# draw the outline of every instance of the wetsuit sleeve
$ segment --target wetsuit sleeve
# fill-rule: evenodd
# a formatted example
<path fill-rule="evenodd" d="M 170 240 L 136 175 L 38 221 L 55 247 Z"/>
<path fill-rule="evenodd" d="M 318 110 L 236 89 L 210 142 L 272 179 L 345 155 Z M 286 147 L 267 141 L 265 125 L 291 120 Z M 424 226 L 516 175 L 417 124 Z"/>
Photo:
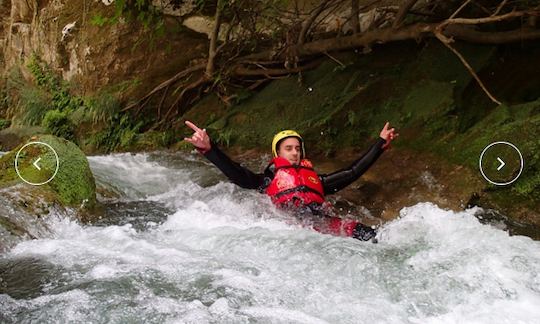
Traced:
<path fill-rule="evenodd" d="M 203 155 L 211 162 L 228 178 L 234 183 L 242 188 L 251 189 L 259 189 L 265 185 L 265 178 L 264 174 L 258 174 L 254 173 L 248 169 L 233 161 L 213 143 L 211 145 L 211 149 L 204 153 Z"/>
<path fill-rule="evenodd" d="M 347 168 L 325 175 L 319 175 L 322 182 L 325 195 L 334 193 L 346 187 L 356 180 L 370 168 L 373 163 L 377 160 L 384 150 L 382 147 L 386 142 L 383 138 L 379 138 L 370 148 L 369 150 L 362 155 L 359 159 L 354 162 Z"/>

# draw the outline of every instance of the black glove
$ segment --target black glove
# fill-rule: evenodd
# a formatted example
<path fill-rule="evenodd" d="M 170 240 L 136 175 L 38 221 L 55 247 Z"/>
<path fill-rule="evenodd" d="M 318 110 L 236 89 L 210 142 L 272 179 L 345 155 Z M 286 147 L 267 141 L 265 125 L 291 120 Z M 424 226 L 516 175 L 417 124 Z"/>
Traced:
<path fill-rule="evenodd" d="M 352 237 L 363 241 L 367 241 L 371 240 L 373 243 L 377 243 L 376 234 L 377 234 L 376 230 L 368 226 L 358 223 L 355 227 L 353 231 Z"/>

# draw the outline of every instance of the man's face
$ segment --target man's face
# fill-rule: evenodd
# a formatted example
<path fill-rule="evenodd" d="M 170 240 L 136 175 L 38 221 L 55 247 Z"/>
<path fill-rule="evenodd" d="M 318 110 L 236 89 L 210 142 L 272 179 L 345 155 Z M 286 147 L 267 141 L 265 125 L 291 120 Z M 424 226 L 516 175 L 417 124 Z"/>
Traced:
<path fill-rule="evenodd" d="M 278 156 L 287 159 L 291 164 L 296 165 L 300 164 L 301 152 L 301 147 L 299 139 L 295 137 L 290 137 L 283 140 L 280 144 L 278 150 Z"/>

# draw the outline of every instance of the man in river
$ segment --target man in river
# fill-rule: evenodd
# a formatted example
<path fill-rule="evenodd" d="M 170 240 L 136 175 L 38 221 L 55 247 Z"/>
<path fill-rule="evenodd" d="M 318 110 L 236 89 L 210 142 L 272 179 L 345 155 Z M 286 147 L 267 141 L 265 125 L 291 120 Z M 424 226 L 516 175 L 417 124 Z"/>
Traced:
<path fill-rule="evenodd" d="M 205 129 L 201 129 L 191 122 L 186 120 L 185 124 L 195 132 L 191 137 L 183 139 L 194 145 L 196 149 L 217 167 L 234 183 L 242 188 L 256 189 L 269 195 L 273 203 L 282 208 L 292 209 L 300 217 L 305 218 L 309 216 L 311 226 L 318 232 L 347 236 L 366 241 L 371 239 L 375 242 L 376 231 L 370 227 L 366 226 L 355 220 L 338 218 L 333 207 L 325 200 L 324 195 L 335 193 L 352 183 L 364 174 L 398 135 L 388 122 L 384 126 L 377 141 L 358 159 L 347 168 L 328 174 L 316 174 L 310 161 L 305 158 L 304 140 L 297 132 L 290 130 L 281 131 L 274 136 L 272 143 L 273 158 L 263 173 L 255 173 L 233 161 L 218 148 L 210 139 Z"/>

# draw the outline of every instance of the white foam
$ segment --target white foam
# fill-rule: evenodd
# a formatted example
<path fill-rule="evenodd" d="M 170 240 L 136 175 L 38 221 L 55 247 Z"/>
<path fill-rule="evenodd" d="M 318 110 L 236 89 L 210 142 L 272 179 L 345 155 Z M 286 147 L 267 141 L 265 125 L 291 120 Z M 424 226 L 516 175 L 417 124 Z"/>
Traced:
<path fill-rule="evenodd" d="M 138 199 L 167 192 L 174 188 L 176 183 L 180 183 L 189 179 L 189 173 L 185 170 L 167 168 L 152 160 L 149 154 L 145 153 L 141 154 L 136 154 L 125 153 L 103 156 L 94 156 L 88 157 L 89 162 L 96 179 L 97 184 L 121 194 L 132 199 Z"/>
<path fill-rule="evenodd" d="M 540 243 L 522 236 L 509 236 L 507 232 L 482 224 L 474 217 L 475 209 L 456 213 L 425 203 L 402 209 L 400 218 L 384 226 L 379 232 L 379 244 L 321 234 L 298 226 L 282 213 L 274 209 L 264 196 L 221 182 L 205 189 L 190 179 L 178 177 L 161 192 L 145 191 L 145 199 L 163 203 L 175 210 L 164 222 L 144 231 L 136 231 L 131 225 L 98 227 L 81 225 L 67 220 L 57 220 L 49 226 L 53 232 L 50 238 L 22 242 L 6 254 L 6 258 L 35 257 L 43 259 L 63 269 L 65 286 L 48 288 L 50 292 L 60 288 L 67 291 L 19 301 L 0 295 L 0 306 L 16 316 L 13 321 L 31 321 L 38 316 L 41 321 L 118 322 L 134 320 L 179 323 L 222 323 L 275 322 L 311 323 L 536 323 L 540 317 Z M 143 160 L 138 166 L 147 172 L 153 161 Z M 163 174 L 173 171 L 159 165 L 151 167 Z M 73 304 L 68 315 L 64 315 L 66 299 Z M 125 157 L 115 155 L 108 163 Z"/>

